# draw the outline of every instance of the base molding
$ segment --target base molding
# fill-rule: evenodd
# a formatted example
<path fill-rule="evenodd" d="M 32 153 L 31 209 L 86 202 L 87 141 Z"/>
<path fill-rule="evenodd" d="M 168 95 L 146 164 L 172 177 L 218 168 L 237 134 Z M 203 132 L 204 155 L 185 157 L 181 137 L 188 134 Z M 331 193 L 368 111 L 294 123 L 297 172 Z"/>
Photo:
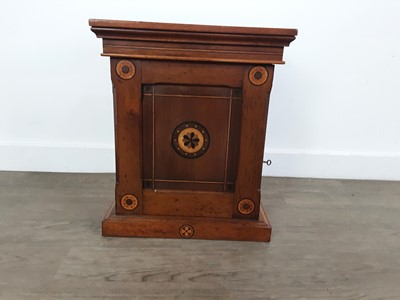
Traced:
<path fill-rule="evenodd" d="M 102 222 L 102 236 L 129 237 L 173 238 L 196 239 L 223 240 L 254 241 L 269 242 L 271 235 L 271 227 L 262 206 L 260 209 L 260 215 L 258 220 L 253 220 L 222 218 L 184 217 L 141 215 L 116 215 L 113 202 Z"/>

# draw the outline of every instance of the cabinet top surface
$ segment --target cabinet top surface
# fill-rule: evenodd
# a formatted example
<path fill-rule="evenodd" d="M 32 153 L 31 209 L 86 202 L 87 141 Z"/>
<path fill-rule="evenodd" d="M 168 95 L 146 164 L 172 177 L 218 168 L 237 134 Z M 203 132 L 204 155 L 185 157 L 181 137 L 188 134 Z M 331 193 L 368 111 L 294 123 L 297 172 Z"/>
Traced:
<path fill-rule="evenodd" d="M 297 29 L 270 28 L 252 27 L 221 26 L 201 25 L 184 24 L 164 23 L 145 22 L 133 21 L 112 20 L 94 19 L 89 19 L 89 25 L 95 27 L 109 28 L 128 29 L 158 30 L 161 31 L 179 31 L 186 32 L 209 33 L 235 34 L 266 35 L 293 36 L 293 37 L 297 35 Z"/>
<path fill-rule="evenodd" d="M 103 51 L 102 55 L 114 57 L 125 57 L 141 59 L 148 59 L 211 62 L 282 64 L 283 48 L 288 46 L 296 38 L 297 29 L 264 28 L 246 27 L 218 26 L 144 22 L 109 20 L 89 19 L 89 25 L 97 37 L 103 39 Z"/>

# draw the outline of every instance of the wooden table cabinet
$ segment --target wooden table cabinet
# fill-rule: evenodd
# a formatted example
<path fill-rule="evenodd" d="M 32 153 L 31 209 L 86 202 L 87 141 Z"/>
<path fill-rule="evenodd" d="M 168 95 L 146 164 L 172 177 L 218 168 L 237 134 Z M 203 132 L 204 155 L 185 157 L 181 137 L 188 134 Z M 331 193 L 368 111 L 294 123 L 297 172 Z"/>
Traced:
<path fill-rule="evenodd" d="M 93 32 L 103 40 L 103 56 L 110 56 L 114 103 L 116 163 L 115 200 L 102 223 L 103 236 L 122 236 L 270 241 L 271 228 L 266 215 L 260 203 L 260 186 L 269 100 L 275 64 L 282 64 L 283 49 L 294 40 L 297 29 L 257 28 L 171 24 L 91 19 L 89 23 Z"/>

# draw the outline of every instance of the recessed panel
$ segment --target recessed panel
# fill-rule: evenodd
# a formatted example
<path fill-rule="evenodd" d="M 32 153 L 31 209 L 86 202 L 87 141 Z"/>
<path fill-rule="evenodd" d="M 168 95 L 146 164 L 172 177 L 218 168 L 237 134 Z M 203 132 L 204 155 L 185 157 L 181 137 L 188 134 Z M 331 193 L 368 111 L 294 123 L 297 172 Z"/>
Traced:
<path fill-rule="evenodd" d="M 238 122 L 240 110 L 240 91 L 224 87 L 211 87 L 160 85 L 145 85 L 143 89 L 143 183 L 145 188 L 220 191 L 227 191 L 232 192 L 234 188 L 235 171 L 233 155 L 237 155 L 238 133 L 232 121 Z"/>

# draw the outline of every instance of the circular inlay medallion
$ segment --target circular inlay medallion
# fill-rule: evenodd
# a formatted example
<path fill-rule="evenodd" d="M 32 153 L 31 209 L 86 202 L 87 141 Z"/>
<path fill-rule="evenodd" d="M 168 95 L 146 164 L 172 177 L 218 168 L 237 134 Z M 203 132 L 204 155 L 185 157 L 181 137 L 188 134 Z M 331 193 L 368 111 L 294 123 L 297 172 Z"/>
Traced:
<path fill-rule="evenodd" d="M 266 68 L 261 66 L 256 66 L 252 68 L 249 73 L 249 79 L 252 84 L 258 86 L 263 84 L 267 81 L 268 77 L 268 72 Z"/>
<path fill-rule="evenodd" d="M 135 196 L 131 195 L 127 194 L 129 195 L 124 195 L 121 199 L 121 206 L 125 209 L 130 211 L 136 209 L 138 205 L 138 200 Z"/>
<path fill-rule="evenodd" d="M 131 79 L 133 76 L 134 78 L 135 72 L 136 70 L 134 65 L 131 61 L 127 60 L 121 60 L 117 63 L 116 67 L 116 71 L 119 77 L 120 77 L 123 79 Z"/>
<path fill-rule="evenodd" d="M 182 238 L 191 238 L 194 234 L 194 230 L 193 226 L 185 224 L 186 225 L 182 225 L 179 230 L 179 233 Z"/>
<path fill-rule="evenodd" d="M 172 145 L 174 149 L 177 153 L 183 157 L 188 158 L 197 158 L 204 154 L 207 150 L 210 142 L 210 138 L 208 132 L 204 126 L 196 122 L 185 122 L 176 127 L 172 135 Z"/>
<path fill-rule="evenodd" d="M 255 205 L 253 201 L 249 199 L 242 199 L 238 204 L 238 211 L 242 214 L 246 215 L 250 214 L 254 211 L 255 207 Z"/>

